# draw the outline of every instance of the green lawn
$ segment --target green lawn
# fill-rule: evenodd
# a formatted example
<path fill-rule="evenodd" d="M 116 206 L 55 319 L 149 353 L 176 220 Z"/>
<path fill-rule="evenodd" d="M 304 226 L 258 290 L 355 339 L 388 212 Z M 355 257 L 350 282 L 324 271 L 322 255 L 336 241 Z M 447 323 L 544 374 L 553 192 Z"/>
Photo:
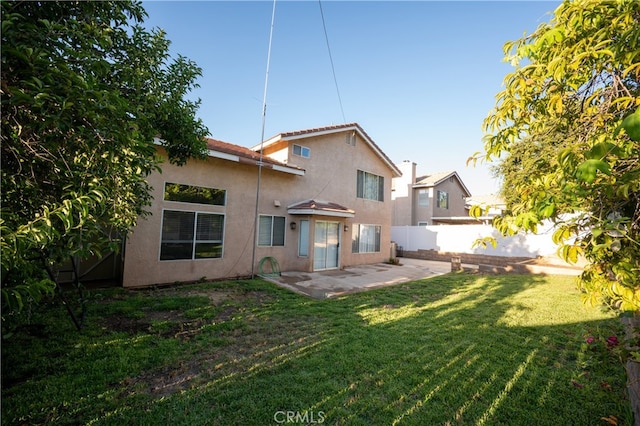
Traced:
<path fill-rule="evenodd" d="M 277 424 L 390 425 L 497 425 L 597 425 L 614 416 L 620 424 L 632 424 L 623 365 L 606 349 L 604 338 L 621 332 L 619 322 L 612 314 L 584 306 L 572 278 L 516 275 L 493 276 L 458 273 L 329 300 L 313 300 L 290 293 L 261 280 L 212 283 L 143 291 L 108 290 L 92 292 L 87 329 L 78 335 L 61 307 L 53 306 L 32 314 L 32 323 L 2 342 L 2 424 L 181 424 L 260 425 Z M 587 345 L 588 335 L 600 339 Z"/>

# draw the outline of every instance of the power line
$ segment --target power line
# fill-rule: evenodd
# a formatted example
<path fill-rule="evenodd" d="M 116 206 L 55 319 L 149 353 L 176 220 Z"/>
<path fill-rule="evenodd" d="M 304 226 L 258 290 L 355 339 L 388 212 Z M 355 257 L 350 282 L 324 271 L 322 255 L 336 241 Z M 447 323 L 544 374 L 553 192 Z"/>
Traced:
<path fill-rule="evenodd" d="M 343 120 L 346 124 L 346 120 L 343 107 L 337 80 L 333 61 L 331 52 L 330 45 L 327 33 L 325 21 L 322 7 L 321 0 L 318 0 L 323 27 L 326 43 L 330 60 L 333 77 L 335 86 L 342 115 Z"/>

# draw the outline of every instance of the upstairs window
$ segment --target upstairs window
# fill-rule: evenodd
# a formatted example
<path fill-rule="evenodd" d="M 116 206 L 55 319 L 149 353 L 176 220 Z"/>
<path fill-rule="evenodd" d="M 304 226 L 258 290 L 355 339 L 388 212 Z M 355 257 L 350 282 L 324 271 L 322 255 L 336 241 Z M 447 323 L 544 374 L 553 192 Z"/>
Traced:
<path fill-rule="evenodd" d="M 421 206 L 425 206 L 423 207 L 429 206 L 429 189 L 419 189 L 418 192 L 418 205 Z"/>
<path fill-rule="evenodd" d="M 346 136 L 346 144 L 350 145 L 351 146 L 355 146 L 356 144 L 356 131 L 349 133 Z"/>
<path fill-rule="evenodd" d="M 449 201 L 448 193 L 444 191 L 437 191 L 437 206 L 438 208 L 447 209 L 449 208 L 449 204 L 448 199 Z"/>
<path fill-rule="evenodd" d="M 310 148 L 303 146 L 295 144 L 293 146 L 293 154 L 304 158 L 310 158 Z"/>
<path fill-rule="evenodd" d="M 197 186 L 165 182 L 164 199 L 166 201 L 171 201 L 191 203 L 212 205 L 225 206 L 226 202 L 226 190 Z"/>
<path fill-rule="evenodd" d="M 384 201 L 384 177 L 359 170 L 357 172 L 357 198 L 379 201 Z"/>

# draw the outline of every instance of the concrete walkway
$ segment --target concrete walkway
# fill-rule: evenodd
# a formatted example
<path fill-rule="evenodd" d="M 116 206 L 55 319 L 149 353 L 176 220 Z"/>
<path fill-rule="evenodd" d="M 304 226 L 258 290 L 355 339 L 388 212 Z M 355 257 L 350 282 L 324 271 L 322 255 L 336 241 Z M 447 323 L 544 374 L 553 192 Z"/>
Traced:
<path fill-rule="evenodd" d="M 451 272 L 451 263 L 407 258 L 400 258 L 401 265 L 393 265 L 382 263 L 349 267 L 341 270 L 332 270 L 317 272 L 283 272 L 281 276 L 263 278 L 282 287 L 304 295 L 319 299 L 334 297 L 350 293 L 372 289 L 431 277 Z"/>

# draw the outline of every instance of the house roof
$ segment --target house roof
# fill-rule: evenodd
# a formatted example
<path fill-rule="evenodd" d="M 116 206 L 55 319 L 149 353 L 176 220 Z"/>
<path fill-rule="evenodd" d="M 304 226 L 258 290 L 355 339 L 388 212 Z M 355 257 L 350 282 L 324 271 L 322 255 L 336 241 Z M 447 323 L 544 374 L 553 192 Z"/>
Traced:
<path fill-rule="evenodd" d="M 205 138 L 207 145 L 207 152 L 209 157 L 218 158 L 230 161 L 257 166 L 260 162 L 260 154 L 248 148 L 218 140 L 211 138 Z M 306 170 L 294 165 L 289 165 L 265 156 L 262 157 L 262 166 L 268 168 L 278 171 L 303 176 Z M 161 146 L 165 143 L 160 137 L 154 137 L 154 144 Z"/>
<path fill-rule="evenodd" d="M 439 184 L 451 177 L 455 177 L 465 192 L 467 197 L 472 195 L 461 179 L 458 174 L 454 171 L 448 171 L 446 172 L 432 173 L 432 174 L 416 177 L 416 181 L 413 185 L 414 188 L 429 187 L 434 187 Z"/>
<path fill-rule="evenodd" d="M 279 133 L 273 136 L 252 148 L 253 151 L 259 152 L 261 148 L 267 147 L 281 140 L 287 140 L 287 141 L 342 132 L 355 131 L 359 135 L 393 172 L 394 177 L 400 177 L 402 174 L 398 168 L 362 128 L 358 123 L 346 123 L 346 124 L 334 125 L 322 127 Z"/>
<path fill-rule="evenodd" d="M 466 203 L 470 205 L 484 205 L 501 207 L 505 207 L 505 202 L 503 198 L 498 194 L 485 194 L 481 195 L 477 195 L 471 196 L 466 198 Z"/>
<path fill-rule="evenodd" d="M 212 157 L 224 159 L 241 163 L 258 165 L 260 161 L 260 154 L 248 148 L 233 144 L 210 138 L 206 138 L 207 142 L 208 155 Z M 296 166 L 283 163 L 266 156 L 262 156 L 262 166 L 275 170 L 304 176 L 305 170 Z"/>
<path fill-rule="evenodd" d="M 355 211 L 336 203 L 323 201 L 312 200 L 310 199 L 290 205 L 288 207 L 288 214 L 298 214 L 311 215 L 315 214 L 328 216 L 345 217 L 354 217 Z"/>

